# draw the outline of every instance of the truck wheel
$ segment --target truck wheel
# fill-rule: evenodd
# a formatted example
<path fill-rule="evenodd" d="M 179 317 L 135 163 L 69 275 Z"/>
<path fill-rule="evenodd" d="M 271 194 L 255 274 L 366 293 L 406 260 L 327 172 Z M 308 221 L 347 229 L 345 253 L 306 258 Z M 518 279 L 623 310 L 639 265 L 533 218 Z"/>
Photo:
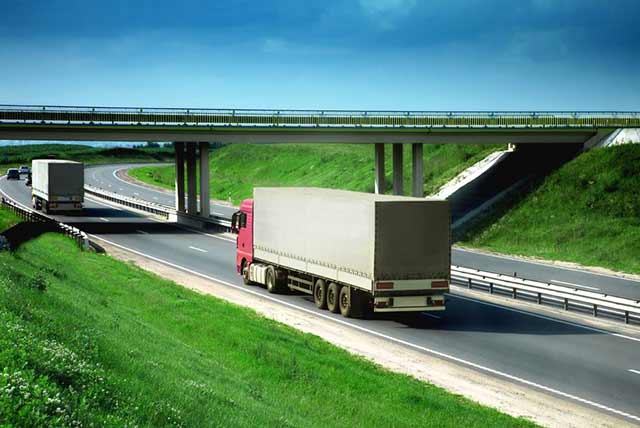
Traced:
<path fill-rule="evenodd" d="M 340 288 L 338 284 L 331 282 L 327 289 L 327 307 L 331 313 L 340 313 L 339 297 L 340 293 Z"/>
<path fill-rule="evenodd" d="M 319 309 L 327 309 L 327 287 L 325 281 L 319 278 L 315 283 L 313 291 L 314 301 L 316 305 Z"/>
<path fill-rule="evenodd" d="M 340 312 L 343 316 L 348 318 L 353 316 L 351 293 L 350 287 L 345 286 L 341 288 L 339 295 L 339 308 Z"/>
<path fill-rule="evenodd" d="M 254 285 L 254 282 L 249 279 L 249 269 L 247 265 L 245 260 L 243 260 L 241 266 L 241 271 L 244 285 Z"/>
<path fill-rule="evenodd" d="M 265 277 L 266 287 L 268 292 L 274 294 L 279 294 L 284 292 L 282 282 L 282 280 L 276 276 L 276 272 L 273 266 L 269 266 L 266 272 Z"/>

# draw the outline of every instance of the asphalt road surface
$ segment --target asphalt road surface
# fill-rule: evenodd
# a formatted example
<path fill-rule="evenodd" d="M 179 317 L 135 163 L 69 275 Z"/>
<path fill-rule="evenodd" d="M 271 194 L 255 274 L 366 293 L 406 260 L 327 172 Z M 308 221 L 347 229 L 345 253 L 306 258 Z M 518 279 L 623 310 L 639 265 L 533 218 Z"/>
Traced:
<path fill-rule="evenodd" d="M 453 249 L 452 256 L 452 264 L 493 272 L 512 275 L 515 273 L 520 277 L 588 291 L 598 292 L 640 300 L 640 282 L 616 276 L 595 273 L 539 263 L 527 262 L 500 256 L 493 256 L 462 249 Z M 85 173 L 85 182 L 90 185 L 132 197 L 169 206 L 175 206 L 175 197 L 173 192 L 162 191 L 128 182 L 117 176 L 116 171 L 142 165 L 105 165 L 88 168 Z M 211 203 L 211 214 L 230 218 L 237 208 Z"/>
<path fill-rule="evenodd" d="M 317 310 L 310 297 L 298 295 L 278 295 L 276 300 L 305 311 L 311 311 L 394 341 L 402 341 L 405 345 L 497 376 L 501 376 L 625 418 L 640 424 L 640 339 L 617 334 L 456 295 L 452 293 L 448 299 L 446 312 L 434 316 L 422 314 L 377 316 L 370 320 L 354 320 Z M 92 198 L 87 198 L 83 215 L 55 217 L 60 220 L 81 228 L 97 241 L 104 240 L 175 267 L 242 287 L 242 281 L 235 272 L 235 242 L 224 235 L 199 233 L 141 216 L 125 210 L 113 208 Z M 8 181 L 2 177 L 0 181 L 0 190 L 17 202 L 30 206 L 30 189 L 21 181 Z M 263 288 L 249 287 L 253 291 L 268 294 Z"/>

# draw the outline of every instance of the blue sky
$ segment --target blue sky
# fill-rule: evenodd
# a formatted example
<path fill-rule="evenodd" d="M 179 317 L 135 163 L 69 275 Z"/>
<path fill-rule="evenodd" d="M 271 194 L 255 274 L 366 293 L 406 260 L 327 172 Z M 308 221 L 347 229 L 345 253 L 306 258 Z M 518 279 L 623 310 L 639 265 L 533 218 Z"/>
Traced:
<path fill-rule="evenodd" d="M 640 110 L 640 0 L 456 0 L 250 1 L 103 1 L 72 0 L 26 1 L 0 0 L 0 103 L 235 108 L 309 108 L 427 110 Z"/>

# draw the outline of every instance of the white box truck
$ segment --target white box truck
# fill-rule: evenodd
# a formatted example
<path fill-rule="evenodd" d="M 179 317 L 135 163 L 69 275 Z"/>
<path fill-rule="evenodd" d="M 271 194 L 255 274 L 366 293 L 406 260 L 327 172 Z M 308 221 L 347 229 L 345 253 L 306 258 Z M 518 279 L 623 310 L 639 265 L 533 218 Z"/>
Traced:
<path fill-rule="evenodd" d="M 280 292 L 289 289 L 311 294 L 317 306 L 345 316 L 361 316 L 372 312 L 442 311 L 445 307 L 445 293 L 449 291 L 451 254 L 450 233 L 450 210 L 448 201 L 314 188 L 255 188 L 253 199 L 245 200 L 232 219 L 232 227 L 237 233 L 237 270 L 247 284 L 256 283 L 266 285 L 269 292 Z"/>
<path fill-rule="evenodd" d="M 34 209 L 42 210 L 46 213 L 58 211 L 82 211 L 84 199 L 84 163 L 64 160 L 32 160 L 32 205 Z"/>

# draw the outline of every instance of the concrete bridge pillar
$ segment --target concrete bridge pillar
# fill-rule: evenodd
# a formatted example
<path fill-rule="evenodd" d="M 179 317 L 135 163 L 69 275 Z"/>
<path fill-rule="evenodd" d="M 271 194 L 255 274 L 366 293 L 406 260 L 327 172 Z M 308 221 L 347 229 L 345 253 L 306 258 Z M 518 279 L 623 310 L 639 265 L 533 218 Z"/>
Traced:
<path fill-rule="evenodd" d="M 384 160 L 384 144 L 376 143 L 375 146 L 375 157 L 374 161 L 375 167 L 375 188 L 374 192 L 377 194 L 383 194 L 385 190 L 385 183 Z"/>
<path fill-rule="evenodd" d="M 175 160 L 176 179 L 175 184 L 176 191 L 175 196 L 175 207 L 176 211 L 184 213 L 185 211 L 185 193 L 184 182 L 185 184 L 184 175 L 184 142 L 174 142 Z"/>
<path fill-rule="evenodd" d="M 424 197 L 424 193 L 423 160 L 423 143 L 418 143 L 416 144 L 412 144 L 412 196 L 417 197 Z"/>
<path fill-rule="evenodd" d="M 196 170 L 197 166 L 196 159 L 196 147 L 195 143 L 187 143 L 186 148 L 187 181 L 187 213 L 190 215 L 197 215 L 197 195 Z"/>
<path fill-rule="evenodd" d="M 199 142 L 200 154 L 200 215 L 203 217 L 208 218 L 210 214 L 209 183 L 210 176 L 209 169 L 209 142 Z"/>
<path fill-rule="evenodd" d="M 403 144 L 392 144 L 393 150 L 393 195 L 403 195 Z"/>

